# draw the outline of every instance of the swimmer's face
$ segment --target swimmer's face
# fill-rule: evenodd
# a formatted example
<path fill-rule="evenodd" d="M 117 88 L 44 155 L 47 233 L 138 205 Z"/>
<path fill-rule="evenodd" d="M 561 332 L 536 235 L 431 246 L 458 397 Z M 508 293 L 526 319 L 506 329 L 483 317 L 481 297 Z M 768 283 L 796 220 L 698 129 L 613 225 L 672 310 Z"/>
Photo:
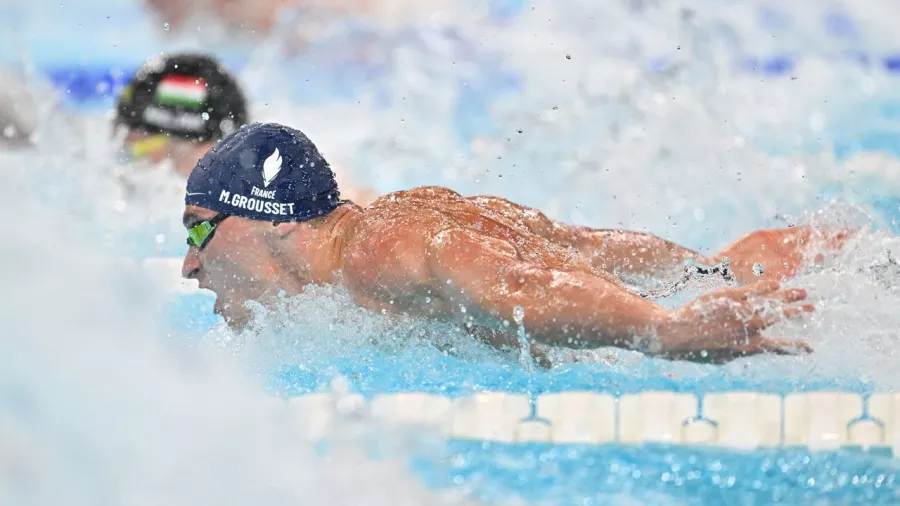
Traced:
<path fill-rule="evenodd" d="M 194 142 L 164 134 L 156 134 L 143 132 L 139 130 L 127 130 L 122 132 L 122 149 L 124 150 L 125 158 L 131 161 L 140 161 L 153 165 L 158 165 L 164 162 L 168 162 L 171 169 L 177 174 L 187 179 L 198 161 L 213 146 L 213 141 L 207 142 Z"/>
<path fill-rule="evenodd" d="M 153 134 L 144 132 L 137 130 L 127 130 L 124 136 L 123 143 L 123 148 L 131 159 L 135 159 L 144 160 L 152 164 L 157 164 L 161 163 L 167 159 L 169 155 L 169 139 L 164 134 Z"/>
<path fill-rule="evenodd" d="M 270 296 L 278 277 L 278 266 L 269 253 L 266 244 L 266 234 L 273 228 L 271 223 L 256 221 L 235 216 L 231 216 L 215 224 L 212 234 L 201 247 L 191 244 L 183 262 L 182 274 L 185 278 L 198 280 L 201 288 L 216 292 L 215 312 L 223 317 L 231 327 L 242 327 L 251 317 L 250 311 L 245 308 L 245 303 L 252 300 L 262 303 L 267 302 L 263 298 Z M 219 213 L 195 206 L 187 206 L 183 216 L 184 225 L 189 230 L 196 225 L 216 217 Z"/>

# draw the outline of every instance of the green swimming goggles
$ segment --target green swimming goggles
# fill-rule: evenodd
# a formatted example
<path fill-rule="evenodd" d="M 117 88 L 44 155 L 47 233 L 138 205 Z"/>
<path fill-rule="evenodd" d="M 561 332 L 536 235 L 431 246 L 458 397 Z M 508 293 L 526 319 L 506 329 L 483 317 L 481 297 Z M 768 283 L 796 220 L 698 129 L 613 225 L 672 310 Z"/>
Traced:
<path fill-rule="evenodd" d="M 199 223 L 189 228 L 188 232 L 187 245 L 203 249 L 212 238 L 216 228 L 221 222 L 231 216 L 227 214 L 219 214 L 210 219 Z"/>

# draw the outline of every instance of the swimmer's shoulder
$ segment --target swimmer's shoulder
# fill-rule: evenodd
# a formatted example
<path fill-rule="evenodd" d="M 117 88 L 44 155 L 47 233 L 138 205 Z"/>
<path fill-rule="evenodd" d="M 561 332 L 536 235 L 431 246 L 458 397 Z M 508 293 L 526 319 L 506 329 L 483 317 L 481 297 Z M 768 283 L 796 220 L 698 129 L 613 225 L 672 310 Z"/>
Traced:
<path fill-rule="evenodd" d="M 356 289 L 366 290 L 385 285 L 393 286 L 398 283 L 425 281 L 428 277 L 426 258 L 427 248 L 435 231 L 439 228 L 440 220 L 435 218 L 428 213 L 419 213 L 369 207 L 363 211 L 362 219 L 355 229 L 354 233 L 347 243 L 347 253 L 344 257 L 344 272 L 348 275 L 347 284 Z"/>
<path fill-rule="evenodd" d="M 373 201 L 370 207 L 389 205 L 394 205 L 424 200 L 431 202 L 445 200 L 450 200 L 454 201 L 463 200 L 463 196 L 456 192 L 447 188 L 438 186 L 422 186 L 404 190 L 384 194 Z"/>
<path fill-rule="evenodd" d="M 519 204 L 498 196 L 483 195 L 472 197 L 468 199 L 480 207 L 495 213 L 536 235 L 549 239 L 553 235 L 554 223 L 543 213 L 537 209 Z"/>
<path fill-rule="evenodd" d="M 443 214 L 434 207 L 440 207 L 421 205 L 421 193 L 417 193 L 417 189 L 398 192 L 388 193 L 378 198 L 367 207 L 361 209 L 360 217 L 349 246 L 363 256 L 375 252 L 390 256 L 402 251 L 416 250 L 426 243 L 428 239 L 440 226 Z"/>

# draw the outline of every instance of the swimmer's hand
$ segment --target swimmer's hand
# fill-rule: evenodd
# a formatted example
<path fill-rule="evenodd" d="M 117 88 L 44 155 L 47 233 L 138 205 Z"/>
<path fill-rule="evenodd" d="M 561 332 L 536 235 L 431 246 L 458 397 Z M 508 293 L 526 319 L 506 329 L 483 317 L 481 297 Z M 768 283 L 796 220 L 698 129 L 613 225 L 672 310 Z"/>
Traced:
<path fill-rule="evenodd" d="M 761 281 L 780 281 L 795 276 L 807 264 L 820 264 L 825 260 L 826 254 L 833 254 L 841 250 L 853 234 L 852 230 L 820 227 L 806 225 L 787 228 L 755 231 L 734 242 L 713 258 L 716 262 L 728 259 L 738 281 L 743 284 L 753 283 Z"/>
<path fill-rule="evenodd" d="M 762 336 L 761 331 L 783 320 L 798 318 L 815 310 L 812 304 L 797 304 L 808 297 L 804 289 L 781 289 L 778 282 L 769 281 L 750 285 L 726 288 L 701 296 L 685 306 L 670 313 L 667 321 L 660 326 L 657 333 L 664 357 L 719 362 L 742 356 L 768 352 L 780 354 L 793 354 L 812 351 L 808 343 L 772 339 Z"/>

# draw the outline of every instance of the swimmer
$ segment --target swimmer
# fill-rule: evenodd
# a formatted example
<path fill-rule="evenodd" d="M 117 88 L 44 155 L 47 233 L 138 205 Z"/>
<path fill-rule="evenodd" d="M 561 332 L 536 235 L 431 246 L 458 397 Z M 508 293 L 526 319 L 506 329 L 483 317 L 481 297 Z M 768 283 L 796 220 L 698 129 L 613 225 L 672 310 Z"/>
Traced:
<path fill-rule="evenodd" d="M 342 199 L 329 164 L 303 133 L 279 124 L 252 124 L 225 138 L 200 160 L 188 180 L 183 218 L 190 246 L 183 263 L 182 275 L 217 293 L 215 310 L 234 328 L 249 322 L 248 300 L 270 305 L 280 292 L 296 294 L 309 284 L 344 286 L 359 306 L 377 311 L 456 321 L 495 346 L 516 346 L 512 323 L 521 315 L 531 340 L 545 345 L 578 348 L 615 346 L 669 358 L 717 357 L 721 360 L 763 352 L 794 353 L 810 351 L 805 343 L 766 338 L 761 332 L 782 321 L 799 318 L 814 310 L 804 289 L 782 289 L 776 280 L 731 287 L 703 295 L 680 309 L 668 310 L 626 288 L 620 280 L 566 244 L 592 235 L 585 229 L 550 223 L 535 212 L 497 198 L 466 198 L 446 188 L 425 187 L 383 195 L 366 208 Z M 603 235 L 614 246 L 616 234 Z M 570 240 L 557 240 L 570 232 Z"/>
<path fill-rule="evenodd" d="M 114 118 L 114 131 L 123 143 L 124 153 L 128 159 L 146 161 L 154 165 L 168 163 L 176 175 L 186 179 L 200 158 L 219 140 L 246 124 L 249 116 L 246 96 L 237 80 L 212 56 L 194 53 L 177 53 L 149 59 L 135 74 L 119 95 Z M 372 191 L 355 188 L 341 181 L 348 189 L 348 194 L 360 202 L 368 202 L 376 196 Z"/>
<path fill-rule="evenodd" d="M 247 101 L 236 79 L 213 58 L 202 54 L 180 53 L 150 58 L 135 74 L 119 95 L 114 118 L 115 133 L 122 138 L 125 153 L 129 158 L 145 160 L 153 164 L 169 162 L 175 173 L 187 178 L 197 161 L 221 138 L 233 132 L 248 121 Z"/>

